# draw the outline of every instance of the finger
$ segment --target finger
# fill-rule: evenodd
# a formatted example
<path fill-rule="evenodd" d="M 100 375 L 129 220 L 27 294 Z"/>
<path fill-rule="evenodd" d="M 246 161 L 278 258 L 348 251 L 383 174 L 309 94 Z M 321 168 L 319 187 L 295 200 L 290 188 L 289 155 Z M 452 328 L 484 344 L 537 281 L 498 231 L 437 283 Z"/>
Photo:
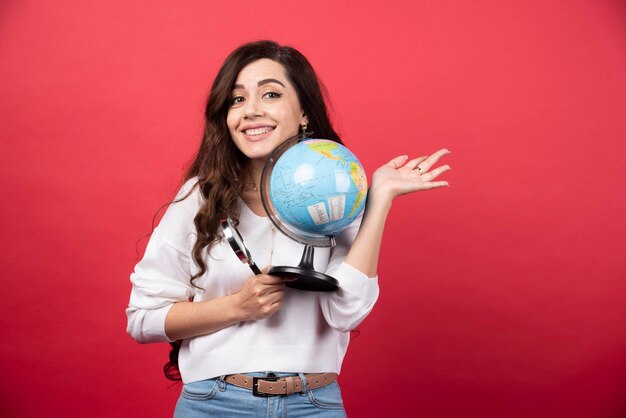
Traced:
<path fill-rule="evenodd" d="M 424 182 L 429 182 L 433 180 L 438 177 L 442 173 L 451 169 L 451 167 L 447 165 L 446 165 L 439 167 L 430 171 L 429 172 L 422 175 L 421 177 Z"/>
<path fill-rule="evenodd" d="M 270 276 L 277 277 L 280 281 L 285 282 L 291 282 L 297 280 L 298 277 L 297 276 L 284 273 L 281 273 L 280 276 L 276 275 L 273 275 L 269 274 Z"/>
<path fill-rule="evenodd" d="M 280 285 L 264 286 L 260 286 L 256 291 L 255 295 L 259 302 L 266 305 L 267 298 L 273 295 L 277 295 L 281 296 L 284 291 L 285 284 Z"/>
<path fill-rule="evenodd" d="M 285 283 L 283 283 L 276 285 L 268 286 L 264 292 L 265 295 L 268 295 L 273 294 L 279 292 L 284 292 L 285 287 Z"/>
<path fill-rule="evenodd" d="M 283 305 L 282 299 L 268 306 L 268 311 L 267 316 L 271 316 L 278 312 L 282 307 Z"/>
<path fill-rule="evenodd" d="M 408 158 L 408 156 L 406 155 L 403 155 L 396 157 L 391 160 L 386 164 L 393 169 L 397 169 L 403 166 L 406 162 Z"/>
<path fill-rule="evenodd" d="M 411 160 L 406 163 L 405 167 L 409 168 L 412 170 L 416 169 L 418 165 L 428 158 L 427 156 L 423 156 Z"/>
<path fill-rule="evenodd" d="M 449 187 L 449 183 L 446 181 L 439 181 L 437 182 L 426 182 L 422 184 L 421 189 L 422 190 L 428 190 L 436 188 L 445 187 Z"/>
<path fill-rule="evenodd" d="M 450 151 L 444 148 L 436 152 L 429 156 L 426 160 L 419 164 L 419 165 L 421 169 L 422 173 L 424 173 L 430 170 L 430 169 L 441 157 L 450 153 Z"/>
<path fill-rule="evenodd" d="M 286 283 L 293 282 L 299 279 L 295 276 L 281 276 L 281 279 Z"/>
<path fill-rule="evenodd" d="M 259 298 L 259 303 L 264 306 L 268 306 L 283 299 L 283 292 L 273 292 L 275 293 L 263 294 L 261 298 Z"/>
<path fill-rule="evenodd" d="M 272 285 L 281 284 L 285 281 L 282 277 L 266 274 L 258 276 L 259 278 L 260 283 L 267 285 Z"/>
<path fill-rule="evenodd" d="M 270 308 L 272 305 L 283 302 L 283 294 L 271 294 L 273 295 L 268 295 L 264 298 L 262 303 L 265 308 Z"/>

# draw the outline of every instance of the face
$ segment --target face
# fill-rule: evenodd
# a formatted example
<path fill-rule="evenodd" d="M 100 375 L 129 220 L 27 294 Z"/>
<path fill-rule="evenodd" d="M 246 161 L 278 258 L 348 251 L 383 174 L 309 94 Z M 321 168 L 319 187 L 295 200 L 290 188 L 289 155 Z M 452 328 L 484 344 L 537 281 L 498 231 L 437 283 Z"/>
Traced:
<path fill-rule="evenodd" d="M 287 139 L 297 134 L 302 123 L 308 123 L 308 119 L 304 116 L 295 90 L 287 78 L 285 69 L 281 64 L 269 59 L 261 59 L 251 63 L 242 69 L 237 78 L 232 92 L 230 106 L 227 117 L 227 123 L 231 137 L 238 148 L 250 159 L 264 161 L 275 148 Z"/>

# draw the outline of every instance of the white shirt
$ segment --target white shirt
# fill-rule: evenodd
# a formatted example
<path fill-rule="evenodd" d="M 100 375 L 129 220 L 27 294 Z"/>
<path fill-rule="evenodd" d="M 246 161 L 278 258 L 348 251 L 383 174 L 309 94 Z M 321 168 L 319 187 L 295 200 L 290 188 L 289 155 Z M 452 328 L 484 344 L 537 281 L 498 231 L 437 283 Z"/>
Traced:
<path fill-rule="evenodd" d="M 272 316 L 261 320 L 241 322 L 213 333 L 184 340 L 179 355 L 179 365 L 184 384 L 228 374 L 262 371 L 293 372 L 339 372 L 349 343 L 349 331 L 355 328 L 373 308 L 379 293 L 377 277 L 371 278 L 343 262 L 360 226 L 360 217 L 338 236 L 334 248 L 315 248 L 314 265 L 316 270 L 333 276 L 340 284 L 336 292 L 312 292 L 286 288 L 281 310 Z M 136 266 L 130 278 L 133 286 L 127 311 L 129 334 L 140 343 L 170 342 L 164 330 L 165 317 L 175 302 L 192 300 L 198 302 L 230 295 L 239 291 L 252 274 L 250 268 L 239 260 L 225 239 L 214 245 L 205 260 L 207 264 L 207 272 L 194 282 L 202 289 L 195 289 L 189 282 L 190 276 L 199 270 L 190 255 L 197 235 L 193 221 L 201 202 L 202 197 L 197 186 L 189 197 L 182 201 L 171 205 L 151 237 L 143 258 Z M 275 229 L 268 218 L 256 215 L 241 201 L 238 229 L 252 258 L 261 269 L 267 265 L 298 266 L 304 247 Z M 177 197 L 184 196 L 198 181 L 194 178 L 184 184 Z"/>

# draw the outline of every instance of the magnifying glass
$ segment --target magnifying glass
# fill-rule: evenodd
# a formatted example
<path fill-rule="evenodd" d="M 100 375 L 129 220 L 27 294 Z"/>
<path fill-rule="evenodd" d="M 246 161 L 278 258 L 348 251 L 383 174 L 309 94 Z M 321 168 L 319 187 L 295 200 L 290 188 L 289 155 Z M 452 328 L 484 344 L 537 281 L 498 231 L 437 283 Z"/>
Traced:
<path fill-rule="evenodd" d="M 234 223 L 229 217 L 225 219 L 221 220 L 221 226 L 225 237 L 233 250 L 242 263 L 247 264 L 256 276 L 263 273 L 262 272 L 251 258 L 251 256 L 248 250 L 245 246 L 243 239 L 236 227 Z"/>

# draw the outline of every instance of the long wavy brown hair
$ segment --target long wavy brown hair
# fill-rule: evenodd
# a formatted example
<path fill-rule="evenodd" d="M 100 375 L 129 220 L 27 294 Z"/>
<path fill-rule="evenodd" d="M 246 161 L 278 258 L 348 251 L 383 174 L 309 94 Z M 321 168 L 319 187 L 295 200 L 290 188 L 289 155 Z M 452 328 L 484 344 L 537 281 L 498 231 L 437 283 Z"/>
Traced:
<path fill-rule="evenodd" d="M 237 148 L 231 138 L 226 121 L 231 100 L 233 87 L 240 71 L 249 64 L 260 59 L 270 59 L 281 64 L 284 68 L 288 79 L 294 87 L 302 109 L 308 118 L 309 129 L 315 132 L 315 137 L 328 139 L 341 143 L 341 139 L 332 126 L 325 101 L 325 91 L 308 60 L 297 50 L 288 46 L 282 46 L 272 41 L 265 40 L 243 44 L 228 56 L 219 71 L 212 85 L 205 110 L 205 127 L 200 146 L 184 177 L 184 182 L 197 176 L 197 183 L 192 190 L 198 187 L 202 196 L 202 204 L 194 219 L 197 236 L 192 252 L 192 258 L 200 270 L 190 278 L 191 285 L 196 286 L 194 281 L 205 273 L 207 268 L 205 258 L 211 246 L 222 238 L 219 232 L 220 220 L 227 217 L 238 219 L 239 198 L 242 196 L 247 183 L 246 170 L 247 157 Z M 172 345 L 168 363 L 164 367 L 165 376 L 171 380 L 181 380 L 178 368 L 178 353 L 181 341 L 175 341 Z"/>

